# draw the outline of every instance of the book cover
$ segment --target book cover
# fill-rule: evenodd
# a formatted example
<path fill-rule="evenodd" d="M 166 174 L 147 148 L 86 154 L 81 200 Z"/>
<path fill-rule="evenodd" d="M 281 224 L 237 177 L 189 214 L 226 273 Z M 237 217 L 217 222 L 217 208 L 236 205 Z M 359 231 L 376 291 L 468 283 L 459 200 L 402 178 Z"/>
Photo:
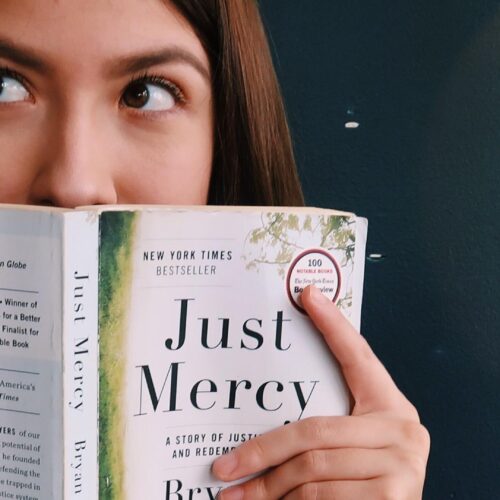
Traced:
<path fill-rule="evenodd" d="M 274 427 L 315 415 L 341 415 L 349 412 L 349 396 L 334 359 L 300 307 L 300 293 L 309 283 L 318 286 L 359 327 L 366 228 L 366 221 L 349 214 L 301 209 L 228 209 L 206 208 L 199 210 L 177 208 L 168 210 L 112 211 L 101 213 L 99 304 L 100 354 L 100 499 L 161 499 L 214 498 L 222 486 L 209 472 L 215 457 Z"/>

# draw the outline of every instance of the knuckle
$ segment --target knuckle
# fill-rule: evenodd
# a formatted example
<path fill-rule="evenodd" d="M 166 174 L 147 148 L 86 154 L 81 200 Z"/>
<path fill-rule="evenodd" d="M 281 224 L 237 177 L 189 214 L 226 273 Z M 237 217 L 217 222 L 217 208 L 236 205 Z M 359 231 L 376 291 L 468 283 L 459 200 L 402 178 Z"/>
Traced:
<path fill-rule="evenodd" d="M 407 407 L 406 409 L 408 413 L 409 418 L 410 418 L 416 422 L 420 423 L 420 417 L 417 408 L 409 401 L 407 401 Z"/>
<path fill-rule="evenodd" d="M 266 456 L 266 452 L 264 448 L 260 439 L 257 438 L 248 442 L 248 447 L 247 453 L 251 461 L 252 465 L 258 466 L 260 464 L 264 462 Z"/>
<path fill-rule="evenodd" d="M 430 449 L 431 441 L 430 433 L 426 427 L 422 425 L 419 425 L 420 437 L 420 441 L 419 441 L 422 446 L 427 452 L 428 453 Z"/>
<path fill-rule="evenodd" d="M 258 478 L 248 484 L 252 486 L 245 492 L 247 498 L 254 499 L 262 499 L 262 500 L 270 498 L 270 492 L 267 485 L 266 478 Z"/>
<path fill-rule="evenodd" d="M 319 475 L 323 475 L 327 467 L 327 463 L 326 461 L 324 452 L 321 450 L 310 450 L 300 455 L 297 459 L 297 470 L 302 471 L 305 477 L 313 477 Z"/>
<path fill-rule="evenodd" d="M 300 470 L 311 471 L 316 470 L 318 463 L 318 459 L 316 451 L 309 451 L 300 455 L 299 462 L 299 466 Z"/>
<path fill-rule="evenodd" d="M 316 443 L 323 443 L 327 441 L 327 437 L 331 436 L 333 426 L 329 425 L 328 419 L 319 417 L 310 417 L 304 421 L 304 437 L 307 442 L 313 445 Z"/>
<path fill-rule="evenodd" d="M 419 423 L 410 421 L 405 421 L 402 425 L 402 430 L 403 438 L 404 442 L 410 444 L 412 448 L 424 453 L 426 457 L 428 453 L 430 446 L 430 436 L 428 430 L 424 426 Z"/>
<path fill-rule="evenodd" d="M 298 500 L 318 500 L 318 488 L 316 484 L 312 483 L 308 483 L 300 486 L 296 489 L 295 493 L 296 493 L 295 497 Z"/>
<path fill-rule="evenodd" d="M 381 487 L 378 495 L 377 496 L 377 500 L 401 500 L 407 497 L 406 496 L 401 487 L 399 483 L 393 479 L 387 479 L 381 483 Z"/>

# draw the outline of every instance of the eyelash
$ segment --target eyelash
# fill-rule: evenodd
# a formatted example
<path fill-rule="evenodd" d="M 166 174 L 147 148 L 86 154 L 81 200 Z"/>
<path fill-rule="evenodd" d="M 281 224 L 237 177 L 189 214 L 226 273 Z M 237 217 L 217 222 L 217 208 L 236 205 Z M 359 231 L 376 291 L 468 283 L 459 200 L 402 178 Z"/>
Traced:
<path fill-rule="evenodd" d="M 138 83 L 150 84 L 159 86 L 172 94 L 176 105 L 182 105 L 186 104 L 187 100 L 185 95 L 179 86 L 173 82 L 159 75 L 155 75 L 146 71 L 139 75 L 132 77 L 126 86 L 124 92 L 130 85 Z M 139 109 L 133 109 L 137 112 L 148 113 L 158 113 L 158 111 L 142 111 Z"/>
<path fill-rule="evenodd" d="M 24 77 L 19 73 L 6 66 L 0 66 L 0 78 L 3 77 L 11 78 L 16 80 L 23 85 L 26 89 L 31 95 L 30 89 L 30 85 L 26 78 Z"/>

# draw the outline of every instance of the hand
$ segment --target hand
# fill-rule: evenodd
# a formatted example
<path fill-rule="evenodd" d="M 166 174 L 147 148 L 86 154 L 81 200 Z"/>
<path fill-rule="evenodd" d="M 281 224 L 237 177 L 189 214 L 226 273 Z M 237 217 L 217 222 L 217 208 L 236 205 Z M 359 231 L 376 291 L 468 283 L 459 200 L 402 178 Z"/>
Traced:
<path fill-rule="evenodd" d="M 269 469 L 267 473 L 237 486 L 223 490 L 217 498 L 223 500 L 324 499 L 368 499 L 421 500 L 430 440 L 427 431 L 420 423 L 417 411 L 398 389 L 388 373 L 363 338 L 333 304 L 314 287 L 308 287 L 302 294 L 303 305 L 338 360 L 355 402 L 351 416 L 333 417 L 313 417 L 284 426 L 255 438 L 216 460 L 213 465 L 213 474 L 223 481 L 231 481 Z"/>

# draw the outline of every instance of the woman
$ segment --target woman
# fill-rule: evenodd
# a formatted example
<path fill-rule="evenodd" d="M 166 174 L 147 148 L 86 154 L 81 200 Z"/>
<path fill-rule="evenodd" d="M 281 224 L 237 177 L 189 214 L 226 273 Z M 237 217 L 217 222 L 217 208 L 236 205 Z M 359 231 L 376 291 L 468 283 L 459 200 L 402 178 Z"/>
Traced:
<path fill-rule="evenodd" d="M 160 0 L 90 0 L 83 11 L 79 0 L 1 0 L 0 9 L 0 202 L 72 206 L 106 203 L 237 204 L 297 205 L 302 203 L 286 121 L 266 41 L 254 1 L 247 0 L 164 1 Z M 351 499 L 370 498 L 420 499 L 430 441 L 412 405 L 405 399 L 361 336 L 357 335 L 335 307 L 315 289 L 309 288 L 303 294 L 303 304 L 339 361 L 354 398 L 353 413 L 348 417 L 313 418 L 285 426 L 248 442 L 214 463 L 213 473 L 225 482 L 263 471 L 270 471 L 237 487 L 225 489 L 220 499 L 328 498 Z"/>

